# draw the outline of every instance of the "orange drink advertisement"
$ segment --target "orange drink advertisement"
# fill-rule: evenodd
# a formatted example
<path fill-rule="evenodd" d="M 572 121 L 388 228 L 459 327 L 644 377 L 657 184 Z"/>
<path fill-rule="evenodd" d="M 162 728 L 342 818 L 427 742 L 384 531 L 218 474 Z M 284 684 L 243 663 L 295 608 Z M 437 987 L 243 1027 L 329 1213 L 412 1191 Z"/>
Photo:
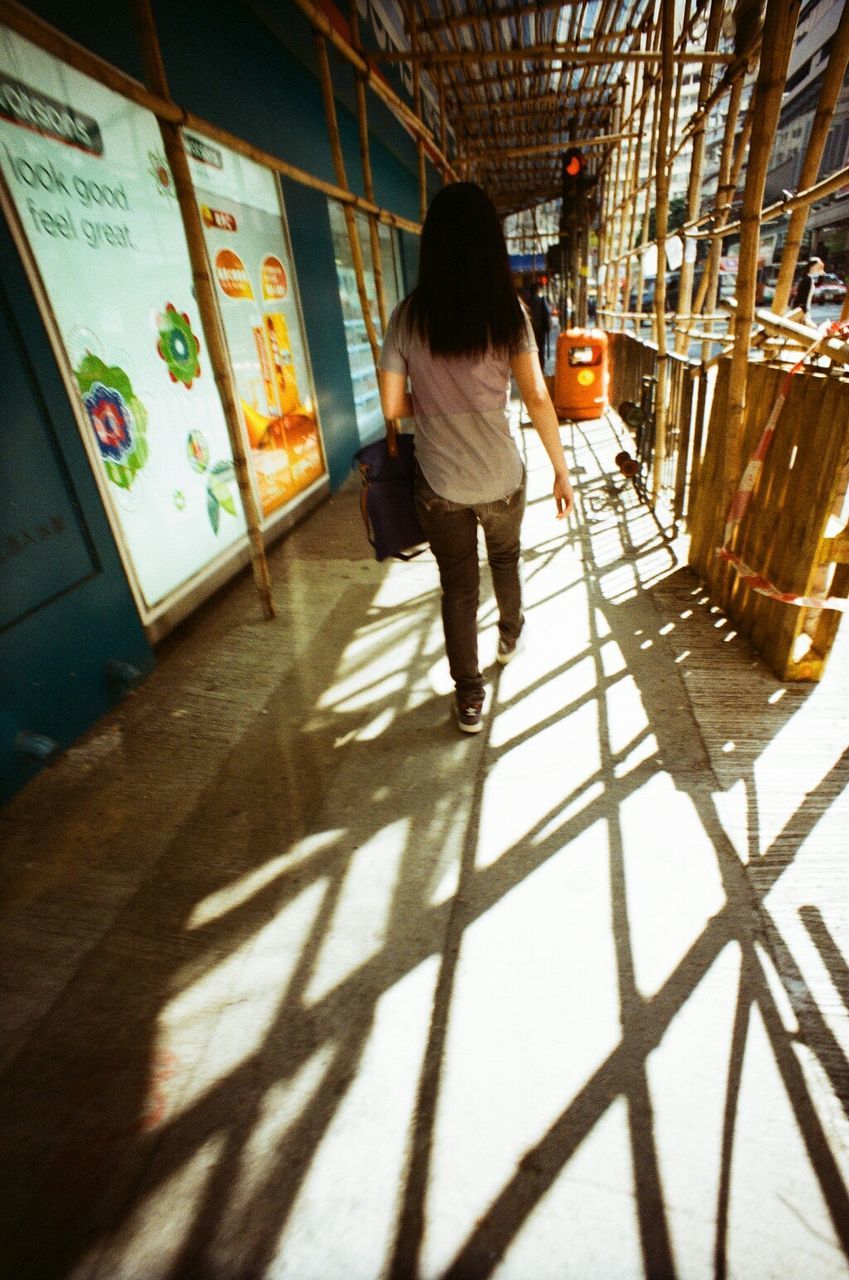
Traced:
<path fill-rule="evenodd" d="M 216 142 L 183 133 L 202 217 L 208 252 L 215 266 L 216 294 L 224 328 L 248 446 L 251 476 L 264 517 L 283 509 L 327 474 L 306 343 L 281 196 L 274 174 Z"/>

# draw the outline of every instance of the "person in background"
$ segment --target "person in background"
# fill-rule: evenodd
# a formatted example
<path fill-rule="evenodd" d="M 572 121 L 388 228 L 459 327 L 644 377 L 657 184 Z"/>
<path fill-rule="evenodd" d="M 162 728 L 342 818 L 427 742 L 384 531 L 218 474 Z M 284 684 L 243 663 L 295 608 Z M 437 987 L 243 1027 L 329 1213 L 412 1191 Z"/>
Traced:
<path fill-rule="evenodd" d="M 541 366 L 544 370 L 548 356 L 549 336 L 551 325 L 551 319 L 549 306 L 545 296 L 543 284 L 538 284 L 534 290 L 530 309 L 531 321 L 536 342 Z"/>
<path fill-rule="evenodd" d="M 794 307 L 801 308 L 804 313 L 804 319 L 807 323 L 811 323 L 810 310 L 811 298 L 818 277 L 824 273 L 825 267 L 822 259 L 818 257 L 813 257 L 808 261 L 807 274 L 802 277 L 796 287 L 794 298 Z"/>
<path fill-rule="evenodd" d="M 454 711 L 460 731 L 475 734 L 483 728 L 484 683 L 478 660 L 477 612 L 479 599 L 478 527 L 483 529 L 498 613 L 497 664 L 504 666 L 514 657 L 524 622 L 520 568 L 520 532 L 525 503 L 525 468 L 509 423 L 511 373 L 551 462 L 557 519 L 564 519 L 573 508 L 573 495 L 556 416 L 542 373 L 529 318 L 514 289 L 501 225 L 492 201 L 477 184 L 462 182 L 442 187 L 430 205 L 422 230 L 417 287 L 392 311 L 380 358 L 380 396 L 386 419 L 414 417 L 416 444 L 416 508 L 438 565 L 442 595 L 442 621 L 449 668 L 455 686 Z"/>

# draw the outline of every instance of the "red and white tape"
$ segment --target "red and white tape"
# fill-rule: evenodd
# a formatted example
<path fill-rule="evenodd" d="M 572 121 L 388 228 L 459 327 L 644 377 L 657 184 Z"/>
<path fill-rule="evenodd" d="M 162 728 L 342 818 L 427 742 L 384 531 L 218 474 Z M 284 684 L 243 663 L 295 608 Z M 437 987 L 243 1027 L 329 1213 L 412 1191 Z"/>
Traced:
<path fill-rule="evenodd" d="M 792 378 L 803 366 L 806 360 L 827 337 L 836 336 L 845 340 L 849 339 L 849 324 L 834 322 L 824 329 L 789 371 L 784 378 L 759 442 L 742 476 L 739 487 L 731 502 L 725 524 L 722 547 L 716 549 L 720 557 L 730 563 L 739 577 L 753 590 L 769 598 L 800 607 L 824 608 L 845 612 L 849 611 L 849 599 L 841 597 L 824 597 L 802 596 L 780 590 L 776 585 L 746 564 L 728 545 L 735 529 L 739 526 L 751 500 L 754 488 L 770 446 L 780 415 L 788 395 Z"/>
<path fill-rule="evenodd" d="M 844 612 L 849 611 L 849 599 L 842 597 L 833 597 L 799 596 L 792 593 L 782 591 L 767 579 L 752 569 L 735 553 L 725 548 L 720 548 L 717 553 L 732 565 L 739 577 L 753 590 L 766 597 L 797 606 L 820 609 L 828 609 Z"/>

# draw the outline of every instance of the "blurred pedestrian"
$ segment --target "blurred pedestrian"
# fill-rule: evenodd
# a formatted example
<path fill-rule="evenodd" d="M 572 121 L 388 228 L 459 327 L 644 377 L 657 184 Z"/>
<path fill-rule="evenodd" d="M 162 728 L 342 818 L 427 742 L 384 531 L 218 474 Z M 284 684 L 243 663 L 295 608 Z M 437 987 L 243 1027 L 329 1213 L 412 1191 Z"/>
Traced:
<path fill-rule="evenodd" d="M 811 301 L 817 278 L 824 273 L 825 267 L 822 259 L 818 257 L 812 257 L 809 261 L 806 274 L 801 278 L 796 287 L 794 298 L 794 306 L 802 310 L 804 314 L 803 318 L 807 323 L 811 323 L 810 310 Z"/>
<path fill-rule="evenodd" d="M 530 313 L 533 330 L 538 349 L 541 366 L 544 371 L 549 352 L 549 335 L 551 327 L 551 314 L 542 284 L 537 284 L 531 302 Z"/>

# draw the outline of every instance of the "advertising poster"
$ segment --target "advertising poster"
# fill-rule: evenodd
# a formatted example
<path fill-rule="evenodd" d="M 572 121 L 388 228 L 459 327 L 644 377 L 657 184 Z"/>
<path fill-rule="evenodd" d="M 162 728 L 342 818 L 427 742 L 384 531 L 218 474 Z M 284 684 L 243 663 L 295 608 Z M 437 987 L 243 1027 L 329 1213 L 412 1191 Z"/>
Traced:
<path fill-rule="evenodd" d="M 182 133 L 196 192 L 246 434 L 256 490 L 262 512 L 267 515 L 291 501 L 326 473 L 294 273 L 276 177 L 271 171 L 206 138 L 186 131 Z"/>
<path fill-rule="evenodd" d="M 192 273 L 173 184 L 155 117 L 0 26 L 0 166 L 42 279 L 61 336 L 113 512 L 143 600 L 151 611 L 244 536 L 245 526 L 225 420 L 212 374 L 193 292 Z"/>

